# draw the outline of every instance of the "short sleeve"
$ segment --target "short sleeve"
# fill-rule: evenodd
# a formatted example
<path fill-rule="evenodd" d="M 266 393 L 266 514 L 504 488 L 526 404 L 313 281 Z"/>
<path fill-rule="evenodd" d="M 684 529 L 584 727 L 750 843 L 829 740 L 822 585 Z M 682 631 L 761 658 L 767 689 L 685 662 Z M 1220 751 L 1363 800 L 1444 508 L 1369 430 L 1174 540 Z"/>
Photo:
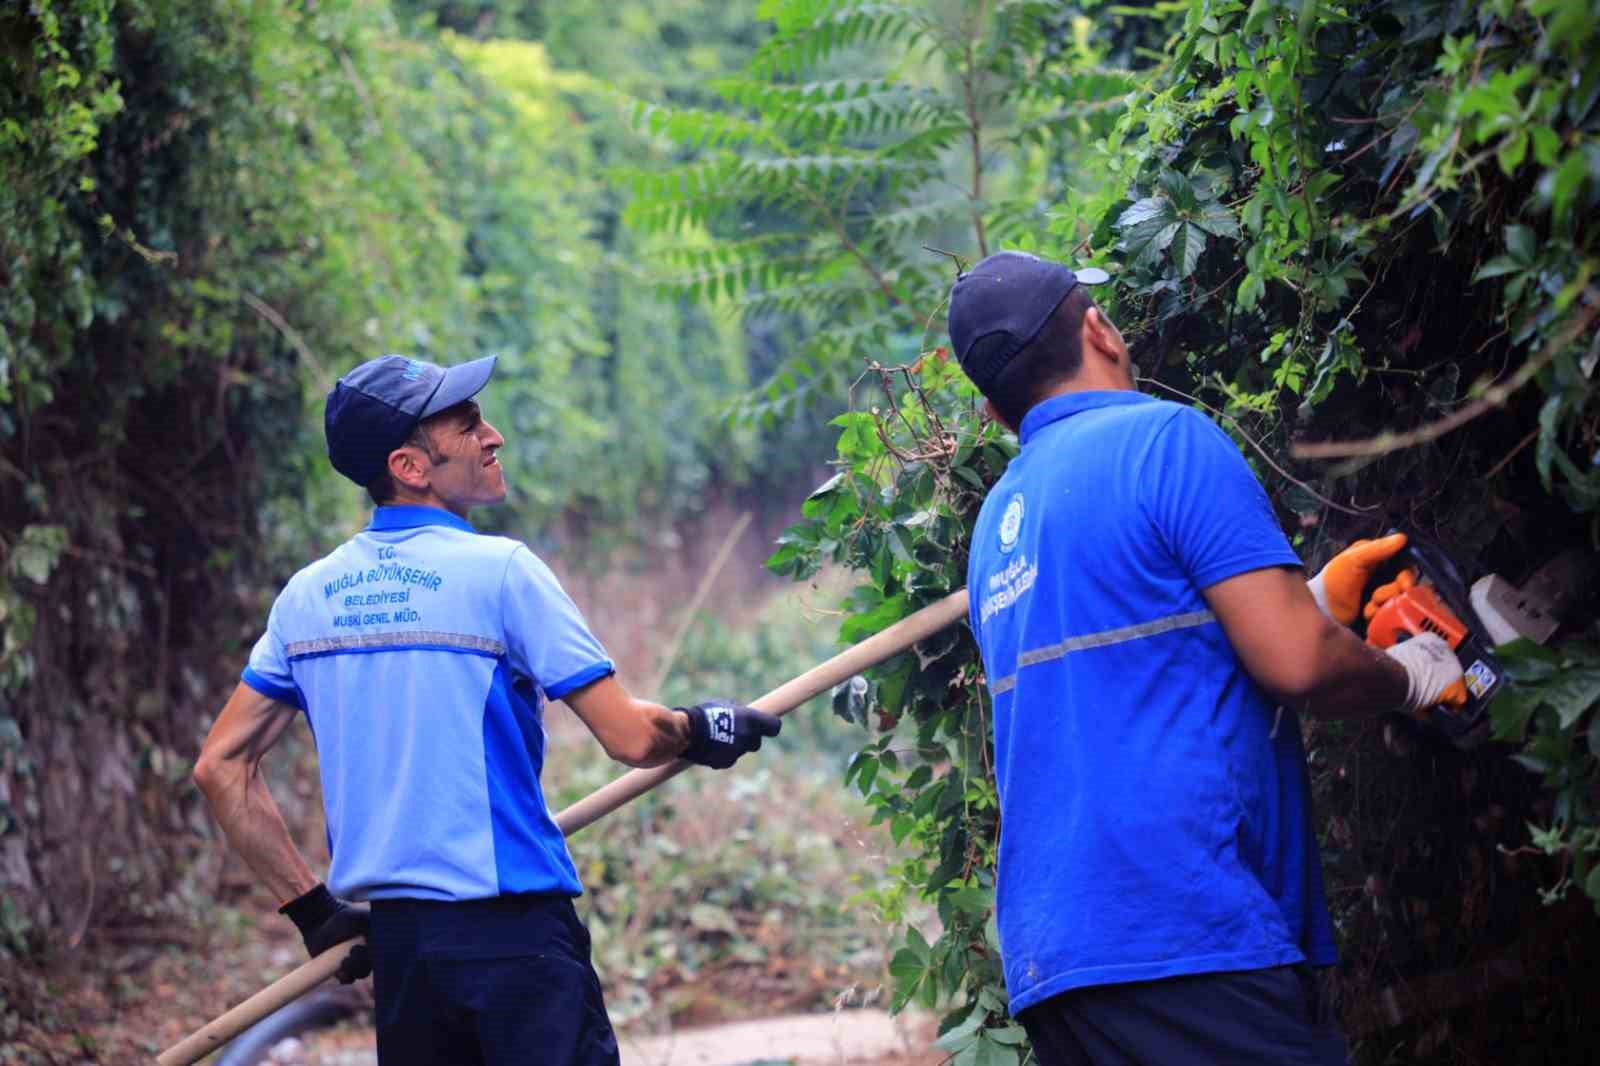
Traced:
<path fill-rule="evenodd" d="M 504 581 L 502 606 L 508 658 L 513 669 L 537 682 L 551 699 L 559 699 L 581 687 L 615 672 L 615 665 L 549 567 L 525 547 L 519 546 L 510 558 Z"/>
<path fill-rule="evenodd" d="M 283 703 L 304 709 L 303 702 L 292 676 L 284 643 L 279 634 L 281 596 L 270 611 L 267 629 L 255 644 L 240 679 L 257 692 Z"/>
<path fill-rule="evenodd" d="M 1141 469 L 1139 496 L 1156 531 L 1194 586 L 1201 590 L 1244 572 L 1276 566 L 1302 566 L 1280 527 L 1265 492 L 1232 440 L 1208 418 L 1191 408 L 1180 408 L 1157 434 Z"/>

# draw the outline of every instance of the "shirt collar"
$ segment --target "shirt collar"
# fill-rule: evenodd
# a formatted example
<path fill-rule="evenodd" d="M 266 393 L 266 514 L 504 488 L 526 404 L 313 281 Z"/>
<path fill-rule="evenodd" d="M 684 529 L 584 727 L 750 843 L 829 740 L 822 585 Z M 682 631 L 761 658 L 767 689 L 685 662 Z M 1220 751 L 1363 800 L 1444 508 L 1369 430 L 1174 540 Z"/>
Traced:
<path fill-rule="evenodd" d="M 1022 421 L 1019 432 L 1020 443 L 1024 446 L 1046 426 L 1083 411 L 1104 407 L 1147 402 L 1153 402 L 1155 398 L 1139 393 L 1133 389 L 1073 391 L 1052 397 L 1037 404 L 1027 412 Z"/>
<path fill-rule="evenodd" d="M 468 521 L 445 509 L 424 505 L 379 506 L 374 512 L 367 530 L 374 531 L 404 529 L 432 525 L 441 525 L 472 533 L 478 532 Z"/>

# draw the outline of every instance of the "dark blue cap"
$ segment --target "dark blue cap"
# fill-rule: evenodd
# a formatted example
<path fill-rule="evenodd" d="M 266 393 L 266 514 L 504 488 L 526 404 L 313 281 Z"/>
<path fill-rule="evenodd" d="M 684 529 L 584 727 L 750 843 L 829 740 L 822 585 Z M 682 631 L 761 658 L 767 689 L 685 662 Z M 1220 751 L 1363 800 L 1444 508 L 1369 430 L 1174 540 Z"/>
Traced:
<path fill-rule="evenodd" d="M 362 364 L 342 377 L 329 392 L 325 404 L 325 433 L 330 461 L 339 473 L 366 487 L 385 469 L 389 454 L 404 443 L 421 420 L 471 398 L 486 385 L 494 369 L 496 356 L 489 356 L 448 368 L 398 355 L 386 355 Z"/>
<path fill-rule="evenodd" d="M 949 296 L 948 330 L 958 362 L 980 391 L 987 391 L 1011 359 L 1037 336 L 1063 298 L 1079 284 L 1094 285 L 1110 280 L 1105 271 L 1089 267 L 1077 273 L 1061 264 L 1022 252 L 1007 251 L 993 254 L 958 276 Z"/>

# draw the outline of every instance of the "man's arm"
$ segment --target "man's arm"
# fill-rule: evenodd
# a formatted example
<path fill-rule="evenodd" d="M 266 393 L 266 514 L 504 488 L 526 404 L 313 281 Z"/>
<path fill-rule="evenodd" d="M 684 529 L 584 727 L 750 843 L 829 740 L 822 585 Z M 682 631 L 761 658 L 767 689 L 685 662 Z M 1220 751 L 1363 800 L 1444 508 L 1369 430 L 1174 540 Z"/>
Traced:
<path fill-rule="evenodd" d="M 634 767 L 649 767 L 664 764 L 682 756 L 690 740 L 690 728 L 688 716 L 659 704 L 634 698 L 614 675 L 607 675 L 562 697 L 589 729 L 612 759 Z"/>
<path fill-rule="evenodd" d="M 1250 676 L 1276 697 L 1315 716 L 1327 718 L 1360 717 L 1406 708 L 1411 687 L 1405 667 L 1397 660 L 1372 647 L 1322 613 L 1308 588 L 1302 571 L 1284 566 L 1245 572 L 1203 589 L 1203 594 Z"/>
<path fill-rule="evenodd" d="M 759 750 L 763 739 L 779 735 L 782 720 L 765 712 L 719 700 L 708 701 L 689 708 L 670 708 L 632 697 L 612 674 L 562 696 L 615 760 L 637 767 L 655 766 L 680 758 L 714 769 L 729 769 L 741 756 Z"/>
<path fill-rule="evenodd" d="M 319 883 L 291 839 L 282 816 L 267 787 L 261 765 L 263 756 L 278 740 L 299 711 L 240 683 L 218 716 L 202 746 L 192 775 L 230 843 L 280 902 L 299 898 Z"/>

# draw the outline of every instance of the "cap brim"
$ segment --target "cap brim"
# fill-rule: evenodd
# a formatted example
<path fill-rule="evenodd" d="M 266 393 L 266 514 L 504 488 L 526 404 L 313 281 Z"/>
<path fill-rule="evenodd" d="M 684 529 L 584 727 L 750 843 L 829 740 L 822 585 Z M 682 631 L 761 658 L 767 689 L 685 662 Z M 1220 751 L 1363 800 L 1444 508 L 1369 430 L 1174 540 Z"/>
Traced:
<path fill-rule="evenodd" d="M 466 363 L 444 368 L 444 379 L 420 414 L 419 419 L 426 418 L 475 396 L 488 382 L 494 370 L 497 356 L 489 355 Z"/>

